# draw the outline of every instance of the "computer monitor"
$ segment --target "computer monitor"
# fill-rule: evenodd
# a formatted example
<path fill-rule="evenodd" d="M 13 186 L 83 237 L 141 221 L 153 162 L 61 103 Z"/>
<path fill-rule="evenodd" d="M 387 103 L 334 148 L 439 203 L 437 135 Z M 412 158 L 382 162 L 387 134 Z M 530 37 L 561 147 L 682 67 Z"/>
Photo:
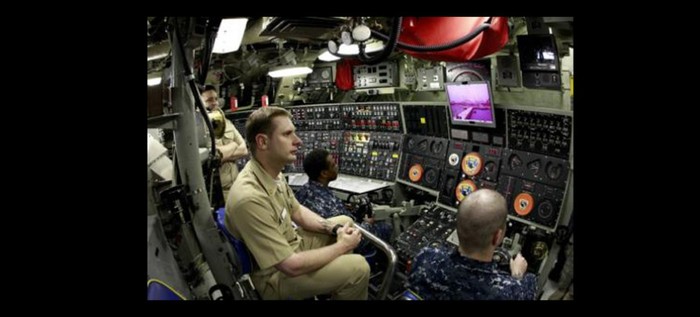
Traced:
<path fill-rule="evenodd" d="M 469 82 L 464 82 L 446 83 L 446 90 L 449 107 L 451 124 L 454 126 L 473 126 L 495 128 L 496 122 L 489 81 L 471 81 Z"/>
<path fill-rule="evenodd" d="M 526 72 L 529 71 L 547 71 L 558 72 L 560 69 L 558 52 L 555 39 L 553 35 L 517 35 L 517 42 L 519 53 L 521 70 Z"/>

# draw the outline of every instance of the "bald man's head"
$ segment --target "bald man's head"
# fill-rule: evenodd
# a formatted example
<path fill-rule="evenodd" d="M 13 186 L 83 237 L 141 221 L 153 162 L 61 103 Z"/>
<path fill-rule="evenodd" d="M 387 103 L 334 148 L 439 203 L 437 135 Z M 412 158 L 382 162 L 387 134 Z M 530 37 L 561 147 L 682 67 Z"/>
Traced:
<path fill-rule="evenodd" d="M 457 222 L 458 237 L 461 246 L 465 249 L 471 251 L 483 251 L 491 245 L 494 235 L 498 229 L 504 229 L 507 216 L 507 208 L 505 199 L 499 192 L 489 189 L 480 189 L 470 194 L 460 203 L 458 211 Z"/>

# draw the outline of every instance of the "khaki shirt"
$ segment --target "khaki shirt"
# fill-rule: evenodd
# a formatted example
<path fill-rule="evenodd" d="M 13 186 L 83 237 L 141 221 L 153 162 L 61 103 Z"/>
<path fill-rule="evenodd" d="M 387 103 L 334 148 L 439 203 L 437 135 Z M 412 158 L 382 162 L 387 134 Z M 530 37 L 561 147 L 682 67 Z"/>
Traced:
<path fill-rule="evenodd" d="M 220 168 L 220 176 L 222 188 L 225 192 L 229 190 L 236 178 L 239 173 L 239 171 L 235 161 L 231 161 L 222 164 Z M 234 142 L 240 145 L 245 143 L 242 136 L 237 130 L 234 125 L 230 120 L 226 119 L 226 129 L 224 135 L 221 139 L 216 139 L 216 145 L 219 146 L 228 144 Z"/>
<path fill-rule="evenodd" d="M 273 273 L 278 271 L 274 266 L 290 256 L 300 248 L 301 238 L 292 225 L 291 214 L 298 211 L 300 206 L 291 189 L 281 173 L 275 179 L 265 172 L 259 162 L 252 158 L 246 165 L 234 183 L 231 189 L 237 195 L 230 195 L 226 205 L 226 225 L 230 232 L 238 239 L 244 242 L 254 259 L 253 267 L 251 276 L 257 287 L 261 287 Z"/>

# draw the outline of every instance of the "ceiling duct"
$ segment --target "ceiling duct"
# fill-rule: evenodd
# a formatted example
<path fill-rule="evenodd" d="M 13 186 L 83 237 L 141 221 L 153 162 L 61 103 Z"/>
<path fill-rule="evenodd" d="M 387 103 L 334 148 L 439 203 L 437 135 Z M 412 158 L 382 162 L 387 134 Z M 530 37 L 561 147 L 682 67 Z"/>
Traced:
<path fill-rule="evenodd" d="M 263 29 L 260 36 L 274 36 L 282 38 L 301 38 L 323 40 L 327 40 L 335 38 L 335 32 L 339 29 L 341 25 L 347 22 L 348 18 L 332 17 L 263 17 Z"/>

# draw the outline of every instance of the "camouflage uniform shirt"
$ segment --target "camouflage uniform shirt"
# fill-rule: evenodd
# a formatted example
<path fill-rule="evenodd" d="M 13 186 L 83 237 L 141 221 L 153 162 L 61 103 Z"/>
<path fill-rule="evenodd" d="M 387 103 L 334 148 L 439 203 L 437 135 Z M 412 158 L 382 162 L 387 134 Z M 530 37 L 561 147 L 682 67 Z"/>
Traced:
<path fill-rule="evenodd" d="M 300 188 L 295 194 L 296 197 L 300 204 L 301 204 L 318 214 L 324 218 L 328 218 L 343 215 L 351 217 L 356 221 L 353 216 L 345 207 L 342 201 L 337 197 L 333 193 L 329 188 L 316 181 L 310 180 Z"/>
<path fill-rule="evenodd" d="M 310 180 L 300 188 L 295 194 L 295 196 L 300 204 L 308 208 L 326 219 L 332 217 L 343 215 L 350 217 L 357 222 L 358 220 L 345 206 L 343 202 L 338 197 L 334 195 L 330 188 L 316 181 Z M 389 241 L 392 231 L 392 227 L 389 223 L 383 222 L 377 222 L 370 224 L 366 222 L 361 222 L 360 226 L 369 231 L 384 241 Z M 367 243 L 363 241 L 357 249 L 363 249 Z"/>
<path fill-rule="evenodd" d="M 423 299 L 430 300 L 534 300 L 536 295 L 536 279 L 533 273 L 526 273 L 522 279 L 518 280 L 511 276 L 509 272 L 498 270 L 495 262 L 484 262 L 468 258 L 460 255 L 457 249 L 438 248 L 426 247 L 419 252 L 414 261 L 408 282 L 408 287 L 418 293 Z"/>

